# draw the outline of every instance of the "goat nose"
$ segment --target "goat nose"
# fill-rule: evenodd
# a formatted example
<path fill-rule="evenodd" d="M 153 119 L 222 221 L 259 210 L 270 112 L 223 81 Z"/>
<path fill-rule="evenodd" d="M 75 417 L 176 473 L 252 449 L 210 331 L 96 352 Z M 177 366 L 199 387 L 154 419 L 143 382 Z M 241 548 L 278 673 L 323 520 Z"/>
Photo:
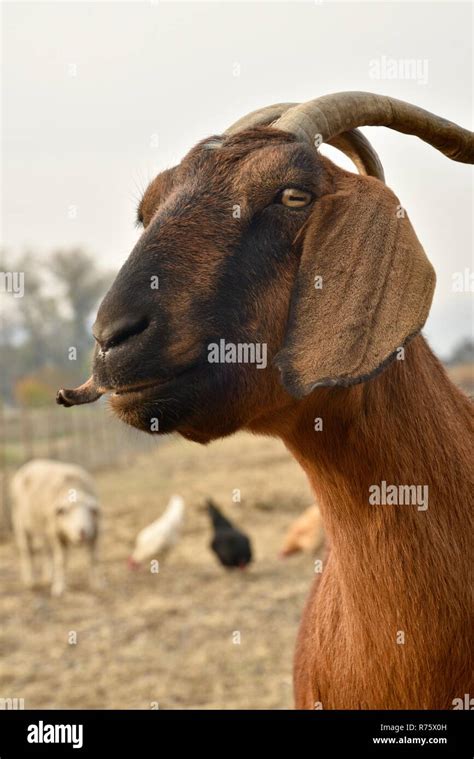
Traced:
<path fill-rule="evenodd" d="M 145 331 L 149 324 L 148 318 L 143 316 L 139 318 L 124 317 L 107 323 L 102 323 L 98 318 L 92 328 L 92 332 L 103 353 L 133 337 L 138 335 Z"/>

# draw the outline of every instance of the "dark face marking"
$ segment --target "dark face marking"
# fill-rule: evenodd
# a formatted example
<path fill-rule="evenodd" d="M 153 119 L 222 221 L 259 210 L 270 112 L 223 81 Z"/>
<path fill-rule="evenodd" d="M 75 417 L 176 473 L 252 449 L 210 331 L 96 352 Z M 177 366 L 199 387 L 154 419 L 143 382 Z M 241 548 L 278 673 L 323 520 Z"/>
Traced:
<path fill-rule="evenodd" d="M 312 205 L 290 209 L 281 203 L 281 192 L 290 186 L 307 192 L 315 201 L 321 191 L 321 164 L 316 152 L 287 134 L 264 128 L 247 131 L 230 138 L 208 138 L 191 150 L 178 167 L 163 172 L 152 181 L 139 204 L 138 217 L 146 228 L 101 305 L 94 331 L 106 349 L 95 348 L 94 377 L 98 385 L 120 391 L 111 397 L 112 408 L 126 422 L 144 430 L 164 433 L 176 430 L 188 437 L 202 442 L 232 432 L 245 425 L 268 404 L 269 409 L 283 390 L 272 362 L 283 341 L 291 291 L 299 254 L 296 238 L 311 213 Z M 208 363 L 209 345 L 221 342 L 266 346 L 266 368 L 258 369 L 256 363 Z M 139 385 L 147 386 L 135 392 L 128 389 Z"/>

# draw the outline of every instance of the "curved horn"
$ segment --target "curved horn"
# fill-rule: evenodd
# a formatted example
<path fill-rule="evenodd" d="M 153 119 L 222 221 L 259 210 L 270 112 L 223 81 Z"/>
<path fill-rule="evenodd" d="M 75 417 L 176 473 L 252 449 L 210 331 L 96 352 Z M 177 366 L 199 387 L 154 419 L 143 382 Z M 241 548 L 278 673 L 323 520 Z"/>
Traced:
<path fill-rule="evenodd" d="M 361 174 L 373 176 L 383 181 L 385 180 L 383 167 L 377 154 L 369 142 L 359 130 L 352 129 L 326 141 L 338 149 L 351 159 Z M 276 125 L 275 123 L 280 117 L 291 109 L 297 108 L 299 104 L 291 103 L 280 103 L 261 108 L 243 117 L 226 129 L 225 134 L 232 135 L 244 130 L 260 126 Z"/>
<path fill-rule="evenodd" d="M 342 92 L 321 97 L 287 110 L 272 126 L 294 134 L 313 143 L 318 135 L 320 140 L 327 142 L 336 136 L 360 126 L 368 125 L 377 126 L 385 126 L 404 133 L 414 135 L 428 143 L 453 160 L 470 164 L 474 163 L 474 134 L 451 122 L 411 104 L 390 97 L 364 92 Z"/>
<path fill-rule="evenodd" d="M 241 131 L 261 126 L 268 126 L 280 118 L 288 110 L 298 106 L 298 103 L 278 103 L 258 109 L 242 117 L 225 130 L 224 134 L 232 136 Z"/>
<path fill-rule="evenodd" d="M 378 155 L 367 138 L 363 134 L 360 130 L 355 128 L 335 136 L 328 140 L 327 143 L 338 149 L 346 155 L 354 164 L 357 168 L 360 174 L 376 177 L 383 182 L 385 181 L 384 169 Z"/>

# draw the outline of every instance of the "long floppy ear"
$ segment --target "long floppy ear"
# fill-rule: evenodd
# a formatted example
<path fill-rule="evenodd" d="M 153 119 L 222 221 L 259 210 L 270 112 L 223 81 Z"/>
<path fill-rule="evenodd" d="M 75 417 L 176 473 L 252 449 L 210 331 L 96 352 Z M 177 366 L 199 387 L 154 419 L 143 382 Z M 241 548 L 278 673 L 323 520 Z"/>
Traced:
<path fill-rule="evenodd" d="M 351 175 L 344 173 L 337 181 L 337 190 L 317 201 L 314 209 L 301 234 L 302 254 L 292 295 L 288 324 L 284 344 L 274 361 L 281 371 L 283 384 L 293 396 L 302 397 L 318 386 L 347 386 L 367 380 L 379 372 L 408 340 L 420 331 L 428 315 L 435 284 L 435 274 L 398 199 L 388 188 L 376 179 Z"/>

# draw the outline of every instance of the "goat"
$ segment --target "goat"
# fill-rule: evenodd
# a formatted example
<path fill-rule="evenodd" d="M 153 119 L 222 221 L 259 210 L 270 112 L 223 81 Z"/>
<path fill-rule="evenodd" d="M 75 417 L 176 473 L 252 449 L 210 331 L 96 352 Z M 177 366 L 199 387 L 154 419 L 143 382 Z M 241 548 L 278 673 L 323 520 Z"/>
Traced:
<path fill-rule="evenodd" d="M 435 273 L 398 199 L 385 185 L 380 160 L 356 127 L 380 124 L 421 138 L 455 161 L 474 163 L 474 134 L 408 103 L 369 93 L 337 93 L 300 105 L 282 104 L 248 115 L 222 135 L 202 140 L 176 167 L 156 176 L 147 189 L 137 211 L 145 230 L 100 306 L 93 331 L 96 341 L 92 378 L 79 390 L 59 390 L 58 402 L 67 405 L 88 402 L 109 391 L 112 410 L 124 421 L 147 432 L 176 432 L 202 444 L 242 429 L 281 438 L 308 475 L 321 511 L 330 549 L 320 580 L 315 580 L 300 626 L 294 664 L 295 699 L 297 708 L 382 709 L 451 709 L 456 698 L 472 691 L 473 643 L 469 623 L 471 463 L 473 416 L 468 399 L 455 388 L 420 333 L 427 317 L 435 284 Z M 361 174 L 344 171 L 318 152 L 319 144 L 330 141 L 352 158 Z M 249 361 L 235 364 L 235 345 L 264 345 L 269 359 L 265 371 Z M 429 496 L 428 508 L 404 504 L 395 494 L 422 484 Z M 209 347 L 223 339 L 231 349 L 219 364 L 208 362 Z"/>

